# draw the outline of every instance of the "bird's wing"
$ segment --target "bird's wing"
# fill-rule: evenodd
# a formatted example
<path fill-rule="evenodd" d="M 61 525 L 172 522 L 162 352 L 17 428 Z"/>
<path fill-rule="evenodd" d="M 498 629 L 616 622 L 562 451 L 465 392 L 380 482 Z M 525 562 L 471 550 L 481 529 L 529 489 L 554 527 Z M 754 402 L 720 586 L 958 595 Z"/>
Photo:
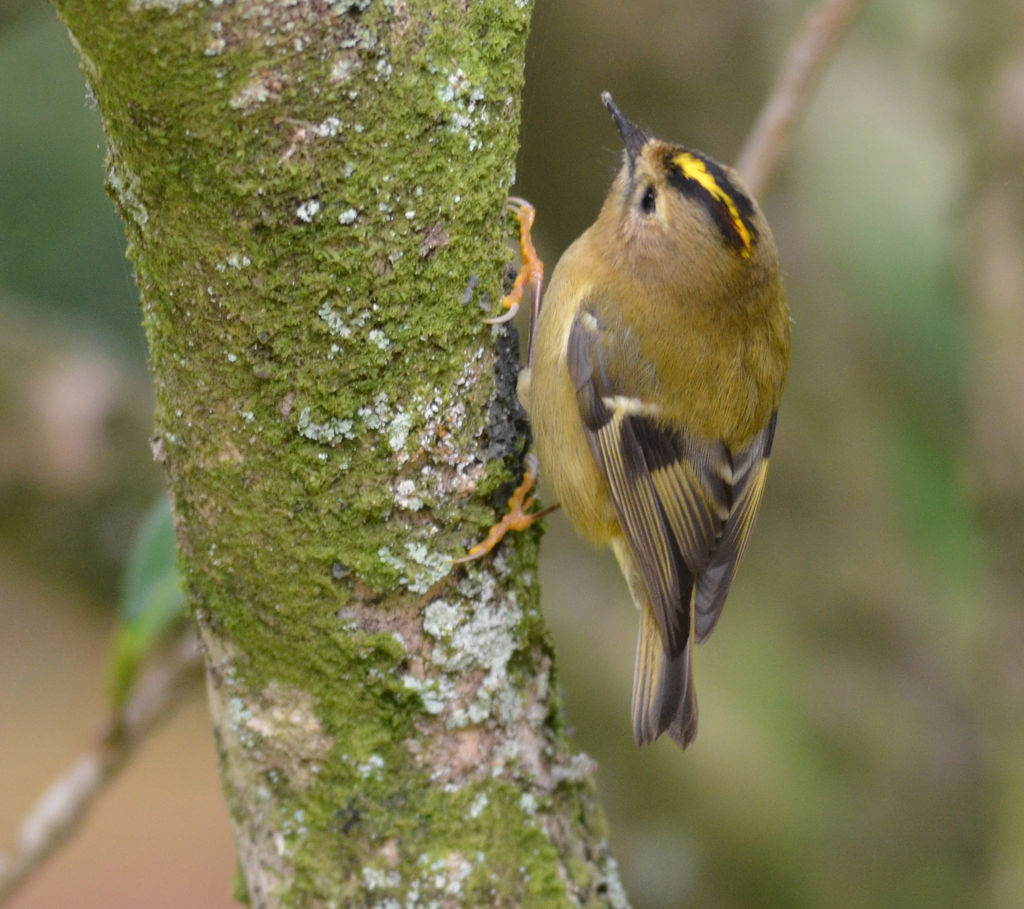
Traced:
<path fill-rule="evenodd" d="M 668 427 L 660 417 L 658 404 L 644 398 L 643 377 L 633 383 L 622 375 L 622 363 L 641 363 L 638 346 L 627 325 L 604 323 L 592 307 L 584 304 L 573 322 L 568 343 L 568 366 L 591 451 L 608 484 L 622 530 L 645 582 L 667 655 L 674 659 L 683 651 L 692 625 L 699 641 L 712 629 L 720 611 L 759 502 L 774 423 L 738 457 L 722 443 L 695 440 L 680 428 Z M 690 615 L 695 585 L 697 592 L 694 616 Z"/>
<path fill-rule="evenodd" d="M 697 642 L 702 641 L 712 630 L 720 615 L 737 565 L 749 541 L 749 535 L 760 504 L 766 478 L 776 422 L 776 414 L 773 414 L 767 426 L 743 452 L 731 456 L 732 476 L 730 485 L 732 506 L 721 535 L 709 562 L 697 579 L 694 625 Z"/>

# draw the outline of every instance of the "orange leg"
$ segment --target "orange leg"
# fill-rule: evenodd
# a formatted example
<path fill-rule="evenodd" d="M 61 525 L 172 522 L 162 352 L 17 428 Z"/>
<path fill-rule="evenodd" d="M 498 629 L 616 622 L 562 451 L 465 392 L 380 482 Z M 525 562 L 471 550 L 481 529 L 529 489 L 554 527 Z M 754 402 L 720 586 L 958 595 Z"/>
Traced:
<path fill-rule="evenodd" d="M 537 253 L 532 240 L 531 233 L 536 211 L 534 207 L 524 199 L 517 197 L 509 197 L 508 206 L 515 214 L 520 226 L 521 269 L 509 294 L 502 299 L 501 306 L 508 311 L 502 315 L 485 321 L 489 324 L 500 324 L 511 320 L 519 310 L 527 286 L 531 288 L 532 314 L 534 318 L 539 309 L 544 273 L 544 266 Z M 531 318 L 531 335 L 533 319 Z"/>
<path fill-rule="evenodd" d="M 535 501 L 535 496 L 528 494 L 536 483 L 537 475 L 536 458 L 531 454 L 527 459 L 527 469 L 522 482 L 514 491 L 508 502 L 509 510 L 498 523 L 492 526 L 487 537 L 470 548 L 467 555 L 453 560 L 456 564 L 475 560 L 491 552 L 510 530 L 523 531 L 536 521 L 558 508 L 557 504 L 537 512 L 529 512 Z"/>
<path fill-rule="evenodd" d="M 520 229 L 521 269 L 509 294 L 502 299 L 501 306 L 508 311 L 497 318 L 483 320 L 490 324 L 500 324 L 511 320 L 518 313 L 527 286 L 531 293 L 531 310 L 528 363 L 532 363 L 534 333 L 540 306 L 544 274 L 544 268 L 532 241 L 531 232 L 536 213 L 534 207 L 522 198 L 510 197 L 508 201 L 509 208 L 515 213 Z M 529 494 L 537 480 L 537 459 L 531 453 L 527 458 L 527 468 L 522 482 L 515 490 L 508 502 L 509 510 L 498 523 L 492 526 L 486 538 L 470 548 L 467 555 L 453 560 L 456 564 L 475 560 L 491 552 L 509 531 L 523 531 L 545 515 L 558 508 L 558 504 L 537 512 L 529 512 L 535 502 L 535 496 Z"/>

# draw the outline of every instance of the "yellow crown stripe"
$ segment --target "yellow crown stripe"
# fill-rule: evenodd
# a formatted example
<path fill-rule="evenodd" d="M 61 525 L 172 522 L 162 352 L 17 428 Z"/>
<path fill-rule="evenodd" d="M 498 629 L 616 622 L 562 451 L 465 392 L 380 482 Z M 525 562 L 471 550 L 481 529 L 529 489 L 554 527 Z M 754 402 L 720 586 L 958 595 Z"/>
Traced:
<path fill-rule="evenodd" d="M 741 216 L 733 198 L 724 190 L 715 178 L 708 170 L 704 161 L 684 151 L 673 158 L 673 162 L 685 177 L 693 180 L 702 186 L 715 200 L 720 202 L 725 206 L 742 245 L 742 254 L 745 258 L 750 255 L 751 243 L 751 234 Z"/>

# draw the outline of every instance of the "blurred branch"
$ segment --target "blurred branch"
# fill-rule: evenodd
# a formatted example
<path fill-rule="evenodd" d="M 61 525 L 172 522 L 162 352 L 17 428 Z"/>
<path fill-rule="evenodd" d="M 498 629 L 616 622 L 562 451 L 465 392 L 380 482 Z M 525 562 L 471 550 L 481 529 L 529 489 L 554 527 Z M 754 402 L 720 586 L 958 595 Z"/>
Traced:
<path fill-rule="evenodd" d="M 49 786 L 21 823 L 16 842 L 11 853 L 0 853 L 0 905 L 7 901 L 29 878 L 69 838 L 86 816 L 96 796 L 107 788 L 136 749 L 162 721 L 172 715 L 198 675 L 201 658 L 195 635 L 189 633 L 178 642 L 167 661 L 152 668 L 140 678 L 132 696 L 121 710 L 114 715 L 95 743 Z"/>
<path fill-rule="evenodd" d="M 775 175 L 788 146 L 794 124 L 805 107 L 820 76 L 865 0 L 825 0 L 819 6 L 808 11 L 783 63 L 774 87 L 757 120 L 739 157 L 736 165 L 754 196 L 761 196 Z"/>

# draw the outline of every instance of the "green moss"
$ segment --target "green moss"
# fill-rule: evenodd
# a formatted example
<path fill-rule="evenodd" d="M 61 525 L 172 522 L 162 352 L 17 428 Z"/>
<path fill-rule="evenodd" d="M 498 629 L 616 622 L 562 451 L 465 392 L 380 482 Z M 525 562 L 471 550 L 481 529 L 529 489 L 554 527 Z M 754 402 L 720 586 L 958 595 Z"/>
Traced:
<path fill-rule="evenodd" d="M 422 779 L 407 779 L 395 786 L 396 774 L 390 772 L 388 750 L 383 749 L 363 755 L 346 754 L 343 766 L 348 771 L 332 781 L 343 801 L 323 815 L 322 798 L 311 798 L 309 811 L 298 809 L 303 826 L 282 824 L 292 834 L 286 848 L 295 847 L 297 875 L 310 881 L 324 872 L 320 866 L 304 862 L 301 855 L 319 852 L 309 848 L 312 831 L 326 831 L 337 859 L 337 878 L 330 887 L 343 903 L 357 901 L 368 888 L 379 906 L 391 898 L 403 906 L 410 897 L 424 905 L 446 900 L 465 906 L 559 906 L 567 904 L 566 886 L 556 871 L 557 857 L 538 820 L 523 814 L 521 791 L 508 783 L 475 785 L 447 792 Z M 511 822 L 518 816 L 524 823 Z"/>

